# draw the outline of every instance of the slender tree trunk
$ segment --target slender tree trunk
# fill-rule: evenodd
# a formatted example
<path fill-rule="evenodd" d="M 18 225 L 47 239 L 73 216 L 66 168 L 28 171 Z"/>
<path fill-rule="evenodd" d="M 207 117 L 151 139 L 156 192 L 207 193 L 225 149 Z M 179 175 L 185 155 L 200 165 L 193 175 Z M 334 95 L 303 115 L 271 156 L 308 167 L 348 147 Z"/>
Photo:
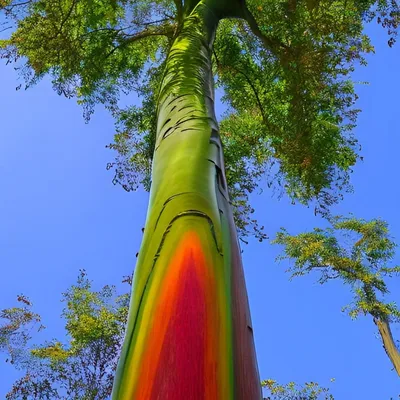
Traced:
<path fill-rule="evenodd" d="M 400 355 L 399 351 L 396 346 L 392 335 L 389 322 L 374 317 L 374 321 L 378 328 L 382 341 L 384 349 L 392 363 L 398 375 L 400 376 Z"/>
<path fill-rule="evenodd" d="M 190 1 L 180 32 L 176 36 L 168 57 L 159 97 L 157 137 L 153 164 L 151 193 L 144 236 L 135 272 L 128 325 L 113 390 L 113 399 L 145 400 L 149 399 L 176 400 L 260 400 L 261 390 L 256 360 L 251 322 L 239 248 L 225 180 L 222 148 L 214 108 L 214 92 L 211 65 L 212 46 L 220 14 L 213 6 L 216 0 Z"/>

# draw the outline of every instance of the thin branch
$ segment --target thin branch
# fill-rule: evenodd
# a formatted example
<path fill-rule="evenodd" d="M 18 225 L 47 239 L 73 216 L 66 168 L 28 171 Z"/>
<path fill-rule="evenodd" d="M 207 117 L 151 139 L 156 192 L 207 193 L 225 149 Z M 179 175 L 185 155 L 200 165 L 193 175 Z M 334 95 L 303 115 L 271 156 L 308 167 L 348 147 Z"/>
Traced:
<path fill-rule="evenodd" d="M 265 124 L 266 122 L 267 126 L 269 124 L 267 120 L 266 121 L 266 116 L 257 90 L 253 83 L 246 73 L 241 70 L 234 68 L 237 72 L 244 76 L 246 80 L 250 86 L 256 98 L 256 100 L 263 118 Z"/>
<path fill-rule="evenodd" d="M 72 14 L 73 10 L 74 9 L 77 2 L 77 0 L 73 0 L 72 4 L 69 10 L 68 11 L 67 15 L 63 20 L 60 25 L 59 30 L 57 34 L 57 35 L 62 32 L 62 30 L 65 24 Z"/>
<path fill-rule="evenodd" d="M 0 28 L 0 33 L 13 28 L 11 27 L 13 26 L 8 26 L 8 27 L 1 29 Z"/>
<path fill-rule="evenodd" d="M 100 32 L 104 32 L 113 33 L 116 35 L 120 32 L 125 29 L 129 29 L 129 27 L 126 28 L 116 29 L 106 27 L 102 28 L 99 28 L 92 30 L 89 31 L 80 35 L 78 39 L 82 39 L 94 33 Z"/>
<path fill-rule="evenodd" d="M 106 56 L 106 58 L 110 57 L 115 51 L 134 42 L 153 36 L 163 36 L 170 37 L 174 35 L 175 29 L 174 25 L 163 26 L 149 27 L 144 30 L 133 35 L 125 34 L 125 40 L 111 50 Z"/>
<path fill-rule="evenodd" d="M 123 33 L 123 31 L 125 31 L 134 27 L 134 25 L 128 25 L 130 26 L 122 27 L 117 29 L 108 27 L 104 27 L 91 30 L 80 35 L 78 39 L 83 39 L 95 33 L 99 32 L 103 32 L 107 33 L 112 34 L 116 37 L 119 33 Z M 124 33 L 124 36 L 127 37 L 132 36 L 128 33 Z M 149 25 L 150 23 L 146 24 L 142 24 L 145 25 Z"/>
<path fill-rule="evenodd" d="M 57 25 L 53 23 L 51 24 L 56 28 L 56 32 L 51 38 L 50 36 L 50 40 L 57 38 L 61 33 L 62 35 L 62 31 L 65 24 L 71 16 L 74 9 L 76 5 L 77 1 L 78 0 L 73 0 L 73 1 L 67 13 L 66 17 L 62 19 L 59 27 L 55 26 Z"/>
<path fill-rule="evenodd" d="M 24 5 L 26 5 L 32 2 L 32 0 L 27 0 L 29 1 L 21 2 L 22 3 L 9 4 L 4 7 L 4 9 L 12 9 L 12 8 Z"/>
<path fill-rule="evenodd" d="M 149 27 L 142 31 L 132 35 L 126 34 L 126 41 L 130 43 L 134 42 L 138 40 L 152 36 L 165 36 L 170 37 L 174 34 L 175 30 L 175 26 L 173 25 L 165 25 L 163 26 Z"/>
<path fill-rule="evenodd" d="M 255 96 L 257 104 L 258 104 L 264 124 L 272 131 L 273 131 L 275 127 L 268 121 L 265 113 L 264 108 L 261 102 L 258 91 L 252 81 L 245 72 L 235 67 L 230 66 L 228 67 L 234 70 L 238 73 L 244 76 L 246 80 L 251 88 Z M 216 53 L 214 48 L 214 55 L 218 66 L 223 68 L 219 61 Z"/>
<path fill-rule="evenodd" d="M 167 17 L 165 18 L 164 18 L 157 20 L 154 21 L 141 23 L 140 25 L 145 26 L 149 26 L 158 24 L 162 22 L 165 22 L 173 20 L 171 17 Z"/>
<path fill-rule="evenodd" d="M 242 3 L 243 11 L 243 17 L 248 23 L 252 32 L 260 39 L 266 48 L 272 51 L 275 55 L 279 54 L 281 48 L 288 48 L 285 44 L 278 40 L 270 38 L 264 35 L 261 31 L 256 20 L 251 12 L 248 8 L 245 2 Z"/>

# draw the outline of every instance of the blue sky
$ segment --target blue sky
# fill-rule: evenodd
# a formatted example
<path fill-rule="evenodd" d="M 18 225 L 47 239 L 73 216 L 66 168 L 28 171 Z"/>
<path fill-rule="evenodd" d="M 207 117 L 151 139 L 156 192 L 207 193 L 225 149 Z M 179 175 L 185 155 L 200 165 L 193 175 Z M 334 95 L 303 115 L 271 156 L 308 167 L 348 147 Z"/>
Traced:
<path fill-rule="evenodd" d="M 129 194 L 111 184 L 112 173 L 104 168 L 107 162 L 112 161 L 113 153 L 104 146 L 112 141 L 114 130 L 112 118 L 100 107 L 89 124 L 84 124 L 81 108 L 73 101 L 56 96 L 47 80 L 27 91 L 16 91 L 17 76 L 12 67 L 1 64 L 0 69 L 0 83 L 3 93 L 0 99 L 1 126 L 0 163 L 1 188 L 0 209 L 0 309 L 13 305 L 16 295 L 22 293 L 30 297 L 48 329 L 36 338 L 38 342 L 54 337 L 63 338 L 63 326 L 59 316 L 63 306 L 59 294 L 75 281 L 79 268 L 85 268 L 97 287 L 107 284 L 120 284 L 122 275 L 131 274 L 140 242 L 148 195 L 142 191 Z M 349 290 L 337 281 L 321 286 L 312 275 L 289 282 L 285 263 L 275 263 L 279 249 L 265 242 L 250 241 L 243 254 L 261 378 L 273 378 L 283 383 L 292 380 L 300 383 L 311 380 L 327 386 L 333 377 L 332 392 L 338 400 L 386 400 L 400 396 L 400 384 L 382 348 L 372 318 L 365 317 L 353 322 L 339 310 L 352 299 Z M 400 242 L 399 130 L 400 44 L 389 50 L 385 33 L 374 26 L 369 28 L 378 53 L 370 58 L 368 67 L 358 69 L 354 80 L 371 82 L 368 86 L 358 85 L 359 107 L 363 110 L 355 133 L 361 142 L 364 161 L 356 166 L 352 179 L 355 191 L 332 211 L 337 214 L 353 213 L 366 219 L 380 216 L 389 222 L 392 234 Z M 261 194 L 252 197 L 257 217 L 272 238 L 282 225 L 294 234 L 325 223 L 314 215 L 313 209 L 300 206 L 292 206 L 286 198 L 279 199 L 266 190 Z M 18 373 L 0 359 L 0 399 L 4 397 Z M 400 279 L 390 281 L 391 299 L 400 303 Z M 393 335 L 400 339 L 400 329 L 394 326 Z M 400 264 L 399 252 L 394 263 Z"/>

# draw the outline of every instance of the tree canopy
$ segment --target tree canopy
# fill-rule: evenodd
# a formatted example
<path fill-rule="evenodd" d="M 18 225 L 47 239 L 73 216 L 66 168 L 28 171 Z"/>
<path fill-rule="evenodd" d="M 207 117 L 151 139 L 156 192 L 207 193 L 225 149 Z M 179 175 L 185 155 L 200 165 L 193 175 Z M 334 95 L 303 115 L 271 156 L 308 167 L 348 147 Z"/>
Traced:
<path fill-rule="evenodd" d="M 217 88 L 221 89 L 227 109 L 220 122 L 222 140 L 225 148 L 226 173 L 240 235 L 254 234 L 261 239 L 266 237 L 251 217 L 252 209 L 247 197 L 258 187 L 273 186 L 286 192 L 293 202 L 316 205 L 316 210 L 327 216 L 330 206 L 339 199 L 344 191 L 350 190 L 349 175 L 359 156 L 359 145 L 352 133 L 358 112 L 351 74 L 357 64 L 365 64 L 365 55 L 374 49 L 363 30 L 366 23 L 375 20 L 388 30 L 390 47 L 394 43 L 400 12 L 397 1 L 253 0 L 222 3 L 218 10 L 221 18 L 213 51 L 214 78 Z M 108 167 L 116 169 L 114 181 L 130 191 L 141 185 L 148 189 L 151 183 L 150 172 L 155 139 L 157 98 L 166 55 L 185 18 L 199 1 L 165 0 L 118 1 L 64 0 L 2 0 L 0 6 L 4 17 L 2 21 L 4 34 L 11 32 L 1 43 L 1 57 L 16 64 L 28 87 L 48 74 L 57 93 L 77 99 L 84 107 L 85 117 L 89 118 L 96 104 L 104 104 L 115 116 L 117 131 L 112 148 L 118 151 L 115 163 L 110 163 Z M 141 105 L 122 107 L 120 99 L 133 91 L 140 97 Z"/>

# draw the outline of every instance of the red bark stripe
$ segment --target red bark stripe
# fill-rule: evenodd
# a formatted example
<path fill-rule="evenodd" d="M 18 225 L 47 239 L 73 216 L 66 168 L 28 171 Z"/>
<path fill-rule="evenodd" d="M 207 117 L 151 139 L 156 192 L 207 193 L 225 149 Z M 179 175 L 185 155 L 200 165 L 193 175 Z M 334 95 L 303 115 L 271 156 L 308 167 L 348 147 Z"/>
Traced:
<path fill-rule="evenodd" d="M 146 340 L 137 387 L 133 400 L 218 400 L 225 396 L 221 392 L 221 382 L 226 378 L 223 368 L 224 363 L 218 360 L 220 339 L 218 329 L 221 323 L 215 282 L 214 269 L 207 265 L 201 241 L 195 232 L 187 232 L 182 239 L 168 266 L 159 291 L 152 327 Z"/>
<path fill-rule="evenodd" d="M 204 399 L 204 358 L 206 343 L 205 331 L 206 315 L 204 294 L 196 272 L 195 260 L 192 252 L 188 252 L 184 260 L 184 264 L 180 278 L 180 286 L 176 306 L 165 336 L 152 392 L 151 400 L 185 400 L 189 399 L 198 400 Z"/>

